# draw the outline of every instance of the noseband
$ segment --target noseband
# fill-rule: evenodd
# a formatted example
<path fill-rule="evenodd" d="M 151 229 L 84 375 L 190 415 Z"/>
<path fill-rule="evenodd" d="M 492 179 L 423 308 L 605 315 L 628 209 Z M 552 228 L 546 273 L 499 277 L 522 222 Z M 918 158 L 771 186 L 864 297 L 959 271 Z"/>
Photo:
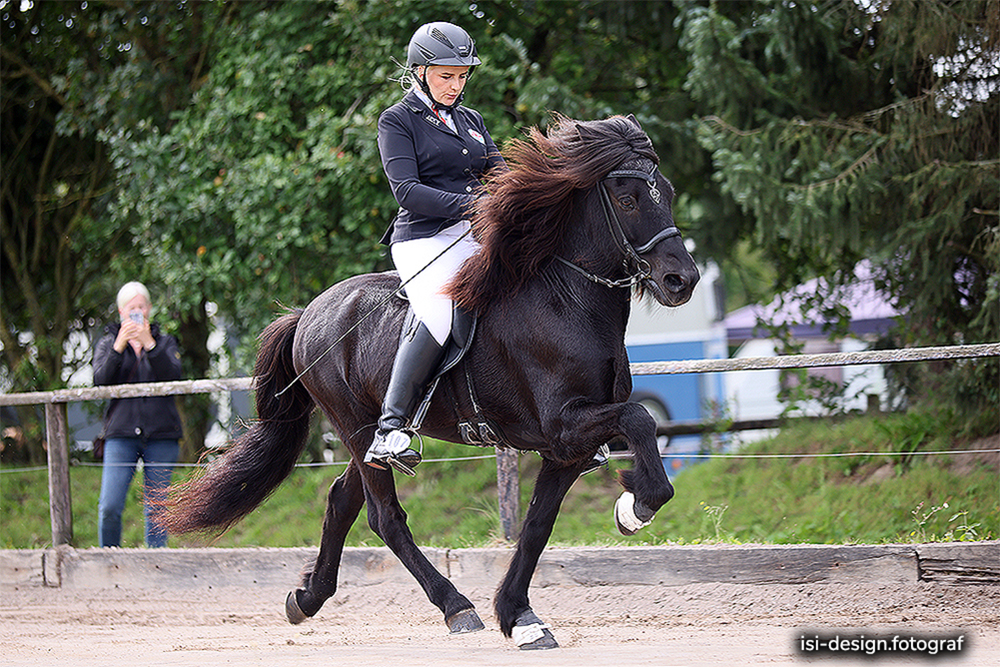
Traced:
<path fill-rule="evenodd" d="M 636 266 L 636 272 L 623 279 L 613 280 L 599 276 L 556 254 L 554 258 L 598 284 L 612 288 L 634 286 L 652 277 L 651 266 L 641 255 L 650 251 L 656 244 L 665 239 L 680 236 L 680 231 L 676 226 L 668 227 L 661 230 L 645 243 L 636 247 L 629 241 L 616 213 L 604 182 L 614 178 L 637 178 L 645 180 L 649 188 L 649 193 L 654 203 L 659 204 L 661 200 L 661 194 L 656 185 L 656 166 L 649 173 L 636 170 L 616 170 L 611 172 L 596 185 L 600 196 L 603 211 L 612 237 L 624 256 L 623 262 L 627 272 L 631 261 Z"/>

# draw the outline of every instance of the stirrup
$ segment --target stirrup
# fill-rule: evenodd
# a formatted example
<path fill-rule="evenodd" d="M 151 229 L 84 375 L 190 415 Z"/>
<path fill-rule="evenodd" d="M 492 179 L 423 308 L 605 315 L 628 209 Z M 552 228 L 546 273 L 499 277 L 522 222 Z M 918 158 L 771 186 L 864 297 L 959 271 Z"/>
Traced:
<path fill-rule="evenodd" d="M 409 447 L 413 434 L 410 430 L 394 429 L 385 431 L 378 429 L 373 442 L 365 454 L 364 463 L 379 470 L 388 470 L 390 466 L 400 472 L 409 476 L 415 476 L 415 468 L 422 460 L 421 454 Z"/>
<path fill-rule="evenodd" d="M 588 474 L 608 465 L 610 454 L 610 450 L 609 445 L 605 443 L 598 450 L 592 458 L 588 462 L 580 473 L 581 476 Z"/>

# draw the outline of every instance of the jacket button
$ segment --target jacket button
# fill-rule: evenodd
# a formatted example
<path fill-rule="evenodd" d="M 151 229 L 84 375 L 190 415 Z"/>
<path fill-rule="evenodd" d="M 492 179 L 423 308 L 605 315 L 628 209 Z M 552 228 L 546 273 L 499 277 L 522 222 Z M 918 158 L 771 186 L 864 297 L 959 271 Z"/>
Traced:
<path fill-rule="evenodd" d="M 466 186 L 466 191 L 470 193 L 472 192 L 472 186 Z"/>
<path fill-rule="evenodd" d="M 135 429 L 135 434 L 138 435 L 136 436 L 141 435 L 141 428 L 137 427 Z"/>
<path fill-rule="evenodd" d="M 463 155 L 467 155 L 469 152 L 467 148 L 463 148 L 462 153 Z"/>

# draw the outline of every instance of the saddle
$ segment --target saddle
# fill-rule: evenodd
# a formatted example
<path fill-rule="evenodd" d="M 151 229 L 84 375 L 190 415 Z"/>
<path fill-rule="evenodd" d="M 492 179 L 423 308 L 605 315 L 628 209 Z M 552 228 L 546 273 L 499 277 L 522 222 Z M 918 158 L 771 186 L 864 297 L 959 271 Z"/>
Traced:
<path fill-rule="evenodd" d="M 441 377 L 456 366 L 464 357 L 473 342 L 478 318 L 477 314 L 455 306 L 453 310 L 452 328 L 442 362 L 428 386 L 427 390 L 412 418 L 409 428 L 415 431 L 419 429 L 428 410 L 435 391 Z M 470 372 L 466 365 L 465 372 L 466 385 L 474 412 L 473 418 L 461 421 L 458 425 L 461 438 L 467 444 L 478 446 L 499 446 L 504 444 L 498 430 L 486 417 L 478 404 Z M 401 336 L 405 337 L 412 328 L 416 327 L 419 321 L 413 309 L 409 307 L 405 318 Z"/>

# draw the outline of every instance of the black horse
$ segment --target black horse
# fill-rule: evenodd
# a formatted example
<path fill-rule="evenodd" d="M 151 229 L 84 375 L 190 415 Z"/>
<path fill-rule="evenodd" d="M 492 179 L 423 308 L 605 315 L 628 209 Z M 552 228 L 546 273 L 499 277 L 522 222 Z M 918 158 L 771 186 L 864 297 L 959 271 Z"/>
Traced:
<path fill-rule="evenodd" d="M 495 610 L 502 632 L 523 648 L 557 647 L 553 635 L 529 607 L 528 586 L 567 491 L 605 442 L 624 438 L 633 456 L 633 468 L 619 474 L 624 490 L 613 512 L 620 531 L 628 535 L 645 526 L 674 493 L 657 451 L 654 420 L 639 403 L 629 402 L 631 379 L 624 337 L 632 288 L 649 293 L 664 307 L 687 302 L 700 275 L 672 219 L 673 186 L 659 173 L 651 142 L 633 117 L 583 122 L 557 117 L 547 134 L 535 129 L 507 149 L 509 170 L 491 176 L 474 218 L 474 231 L 483 249 L 466 264 L 449 288 L 459 307 L 479 314 L 474 337 L 462 361 L 441 377 L 420 429 L 421 434 L 458 443 L 462 434 L 500 437 L 498 446 L 538 452 L 543 461 L 509 569 L 495 596 Z M 367 501 L 369 524 L 418 581 L 453 633 L 484 628 L 471 602 L 421 554 L 408 528 L 390 470 L 379 470 L 361 463 L 374 431 L 407 308 L 395 272 L 357 276 L 330 287 L 306 308 L 280 317 L 262 332 L 254 375 L 258 421 L 199 477 L 174 489 L 162 517 L 172 532 L 227 528 L 253 510 L 291 472 L 306 440 L 311 412 L 317 405 L 328 417 L 354 459 L 330 488 L 318 559 L 286 601 L 287 619 L 296 624 L 316 614 L 335 591 L 345 536 Z"/>

